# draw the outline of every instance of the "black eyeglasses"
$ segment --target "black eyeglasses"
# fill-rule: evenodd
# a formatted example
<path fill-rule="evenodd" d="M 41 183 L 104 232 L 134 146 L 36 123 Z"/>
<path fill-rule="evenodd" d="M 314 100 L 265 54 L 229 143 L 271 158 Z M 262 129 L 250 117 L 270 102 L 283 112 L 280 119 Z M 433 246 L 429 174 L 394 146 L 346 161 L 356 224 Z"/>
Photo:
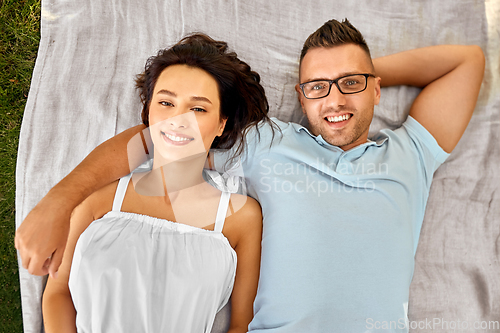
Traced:
<path fill-rule="evenodd" d="M 333 82 L 337 86 L 338 90 L 343 94 L 353 94 L 361 92 L 365 90 L 367 86 L 368 77 L 376 77 L 372 74 L 353 74 L 341 77 L 334 80 L 316 80 L 303 83 L 299 85 L 304 95 L 308 99 L 317 99 L 325 97 L 329 95 Z"/>

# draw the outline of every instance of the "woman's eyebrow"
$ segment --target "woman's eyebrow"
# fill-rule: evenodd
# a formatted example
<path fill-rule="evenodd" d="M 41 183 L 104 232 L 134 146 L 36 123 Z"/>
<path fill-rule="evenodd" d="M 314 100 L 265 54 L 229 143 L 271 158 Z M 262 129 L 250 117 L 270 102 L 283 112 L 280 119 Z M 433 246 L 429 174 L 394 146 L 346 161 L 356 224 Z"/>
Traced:
<path fill-rule="evenodd" d="M 175 97 L 177 97 L 177 94 L 168 90 L 164 89 L 162 89 L 158 91 L 157 94 L 164 94 L 169 95 Z"/>
<path fill-rule="evenodd" d="M 190 99 L 194 101 L 202 101 L 212 104 L 212 103 L 208 98 L 200 96 L 192 96 Z M 158 91 L 157 94 L 163 94 L 175 97 L 177 97 L 177 94 L 173 92 L 166 89 L 162 89 Z"/>
<path fill-rule="evenodd" d="M 190 100 L 197 101 L 202 101 L 206 102 L 210 104 L 212 104 L 212 103 L 208 98 L 200 96 L 194 96 L 190 98 L 192 99 Z"/>

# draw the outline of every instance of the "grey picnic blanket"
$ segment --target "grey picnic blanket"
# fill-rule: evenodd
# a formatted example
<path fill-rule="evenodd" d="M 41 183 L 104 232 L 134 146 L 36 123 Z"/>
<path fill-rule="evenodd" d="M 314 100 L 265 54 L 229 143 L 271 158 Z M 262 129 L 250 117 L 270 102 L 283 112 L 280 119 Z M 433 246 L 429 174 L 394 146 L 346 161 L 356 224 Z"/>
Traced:
<path fill-rule="evenodd" d="M 304 122 L 293 86 L 298 82 L 298 57 L 304 39 L 327 20 L 348 18 L 365 36 L 374 57 L 418 47 L 439 44 L 476 44 L 482 47 L 487 59 L 485 77 L 474 115 L 459 145 L 435 174 L 419 244 L 409 306 L 410 326 L 413 332 L 499 332 L 500 310 L 500 6 L 499 0 L 340 1 L 196 0 L 185 1 L 163 0 L 84 0 L 80 1 L 42 0 L 41 40 L 21 130 L 17 167 L 16 220 L 17 226 L 46 192 L 77 165 L 95 146 L 119 132 L 140 122 L 140 102 L 134 87 L 134 76 L 142 71 L 147 58 L 191 32 L 203 32 L 225 41 L 260 74 L 270 102 L 271 115 L 285 121 Z M 381 104 L 376 107 L 372 130 L 398 127 L 407 116 L 412 101 L 419 89 L 407 87 L 383 88 Z M 24 332 L 42 332 L 41 297 L 45 278 L 32 276 L 20 267 Z M 227 316 L 217 322 L 214 331 L 223 331 Z"/>

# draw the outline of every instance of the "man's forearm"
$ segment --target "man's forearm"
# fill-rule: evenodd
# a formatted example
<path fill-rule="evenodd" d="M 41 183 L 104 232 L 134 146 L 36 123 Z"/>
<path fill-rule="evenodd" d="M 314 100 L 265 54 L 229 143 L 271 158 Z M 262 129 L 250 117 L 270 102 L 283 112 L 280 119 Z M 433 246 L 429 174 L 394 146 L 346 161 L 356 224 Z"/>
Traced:
<path fill-rule="evenodd" d="M 98 189 L 127 174 L 145 159 L 143 140 L 139 138 L 130 140 L 143 129 L 144 125 L 139 125 L 123 132 L 99 146 L 67 176 L 56 185 L 33 209 L 26 217 L 16 232 L 15 244 L 21 258 L 22 264 L 31 274 L 44 275 L 48 273 L 54 276 L 61 262 L 69 230 L 69 222 L 71 213 L 85 198 Z"/>
<path fill-rule="evenodd" d="M 376 75 L 381 77 L 381 86 L 407 85 L 419 87 L 424 87 L 434 81 L 445 75 L 464 63 L 475 53 L 482 54 L 480 48 L 476 46 L 452 45 L 439 45 L 415 49 L 373 59 Z"/>
<path fill-rule="evenodd" d="M 57 196 L 62 206 L 72 210 L 88 196 L 100 188 L 129 173 L 131 168 L 134 168 L 141 164 L 144 160 L 140 158 L 130 159 L 130 153 L 128 150 L 128 143 L 132 137 L 140 132 L 145 127 L 141 125 L 129 129 L 108 140 L 97 147 L 69 174 L 50 190 L 48 196 L 53 197 Z M 144 149 L 141 147 L 136 147 L 137 150 Z M 134 154 L 134 156 L 144 156 L 140 154 Z"/>
<path fill-rule="evenodd" d="M 450 153 L 459 141 L 469 122 L 475 107 L 483 78 L 485 61 L 481 48 L 477 46 L 453 45 L 439 45 L 407 51 L 384 57 L 374 59 L 374 63 L 376 74 L 381 77 L 381 86 L 404 85 L 409 85 L 423 88 L 412 104 L 409 114 L 423 126 L 433 136 L 444 151 Z"/>

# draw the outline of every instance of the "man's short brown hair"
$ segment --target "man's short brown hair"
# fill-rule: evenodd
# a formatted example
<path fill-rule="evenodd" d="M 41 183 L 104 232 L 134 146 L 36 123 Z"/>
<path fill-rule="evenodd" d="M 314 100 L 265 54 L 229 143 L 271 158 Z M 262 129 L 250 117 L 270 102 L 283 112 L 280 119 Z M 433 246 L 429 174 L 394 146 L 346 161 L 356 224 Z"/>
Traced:
<path fill-rule="evenodd" d="M 300 64 L 308 51 L 313 48 L 325 47 L 326 48 L 347 44 L 354 44 L 360 46 L 367 54 L 371 60 L 369 48 L 362 35 L 346 18 L 341 22 L 334 19 L 328 21 L 322 26 L 308 37 L 304 44 L 300 57 Z"/>

